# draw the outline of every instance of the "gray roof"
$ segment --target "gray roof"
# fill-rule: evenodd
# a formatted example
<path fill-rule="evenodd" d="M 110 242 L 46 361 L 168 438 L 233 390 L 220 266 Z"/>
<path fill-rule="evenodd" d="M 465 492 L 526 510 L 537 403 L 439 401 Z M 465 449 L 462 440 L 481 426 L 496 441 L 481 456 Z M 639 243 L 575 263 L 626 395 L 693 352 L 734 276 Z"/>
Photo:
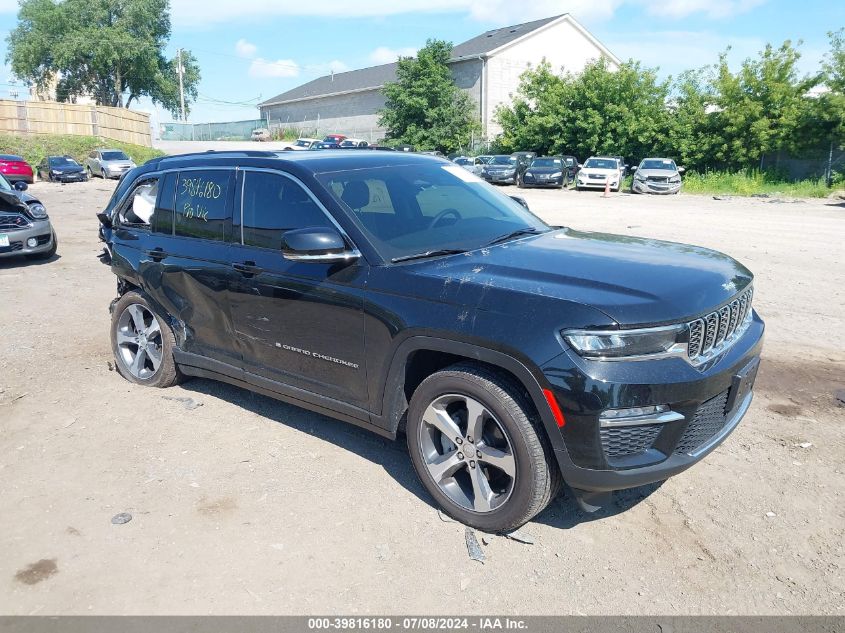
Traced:
<path fill-rule="evenodd" d="M 259 104 L 261 106 L 354 91 L 381 88 L 386 83 L 396 80 L 397 62 L 370 67 L 321 77 L 287 91 Z M 455 46 L 452 53 L 452 60 L 485 55 L 562 17 L 558 16 L 491 30 Z"/>
<path fill-rule="evenodd" d="M 454 47 L 452 54 L 454 60 L 470 56 L 484 55 L 505 45 L 562 17 L 562 14 L 552 17 L 516 25 L 491 30 Z"/>

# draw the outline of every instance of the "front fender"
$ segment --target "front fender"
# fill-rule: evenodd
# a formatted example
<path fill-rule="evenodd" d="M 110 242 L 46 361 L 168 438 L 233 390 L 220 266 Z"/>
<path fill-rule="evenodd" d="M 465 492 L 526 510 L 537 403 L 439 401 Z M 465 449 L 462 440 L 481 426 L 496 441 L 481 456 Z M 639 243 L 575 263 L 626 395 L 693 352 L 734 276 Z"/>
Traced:
<path fill-rule="evenodd" d="M 373 415 L 373 423 L 385 429 L 392 434 L 396 434 L 401 419 L 408 407 L 403 387 L 408 359 L 414 352 L 423 350 L 428 351 L 441 352 L 474 360 L 499 368 L 511 374 L 525 390 L 538 412 L 551 444 L 555 451 L 566 451 L 556 420 L 545 399 L 543 390 L 549 386 L 538 368 L 531 369 L 526 361 L 502 352 L 474 343 L 425 335 L 412 335 L 401 342 L 395 350 L 388 373 L 382 400 L 381 416 Z"/>

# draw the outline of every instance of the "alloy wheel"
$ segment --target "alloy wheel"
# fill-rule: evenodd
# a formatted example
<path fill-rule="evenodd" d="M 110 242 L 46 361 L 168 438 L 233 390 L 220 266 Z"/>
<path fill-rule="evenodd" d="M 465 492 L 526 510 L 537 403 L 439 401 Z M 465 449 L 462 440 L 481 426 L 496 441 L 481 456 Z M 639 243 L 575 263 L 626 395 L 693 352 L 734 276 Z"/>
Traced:
<path fill-rule="evenodd" d="M 480 402 L 468 396 L 449 393 L 439 397 L 430 404 L 423 415 L 418 438 L 422 456 L 429 475 L 447 497 L 462 508 L 479 513 L 487 513 L 495 510 L 507 502 L 513 490 L 516 476 L 516 463 L 511 442 L 503 427 L 493 414 Z"/>
<path fill-rule="evenodd" d="M 163 343 L 161 327 L 155 315 L 145 306 L 138 304 L 133 304 L 126 307 L 118 320 L 116 333 L 117 353 L 127 370 L 136 378 L 140 380 L 148 380 L 155 375 L 162 363 Z"/>

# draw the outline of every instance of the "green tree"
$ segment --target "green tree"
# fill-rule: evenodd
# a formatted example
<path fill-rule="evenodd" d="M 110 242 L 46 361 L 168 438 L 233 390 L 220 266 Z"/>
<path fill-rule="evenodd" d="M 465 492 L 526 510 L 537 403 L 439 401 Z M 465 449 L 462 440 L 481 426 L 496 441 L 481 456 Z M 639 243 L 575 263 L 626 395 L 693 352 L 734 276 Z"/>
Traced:
<path fill-rule="evenodd" d="M 581 157 L 597 154 L 620 155 L 632 159 L 664 151 L 668 125 L 666 102 L 669 90 L 668 82 L 658 82 L 655 70 L 641 67 L 639 63 L 631 60 L 613 69 L 606 60 L 602 59 L 587 65 L 580 74 L 556 75 L 547 63 L 525 72 L 512 105 L 498 108 L 496 117 L 503 129 L 500 145 L 507 150 L 532 150 L 549 154 L 574 154 Z"/>
<path fill-rule="evenodd" d="M 175 61 L 165 56 L 164 49 L 170 36 L 169 0 L 21 0 L 17 27 L 7 36 L 8 52 L 6 60 L 15 75 L 44 91 L 55 85 L 57 98 L 61 101 L 72 101 L 83 95 L 92 96 L 99 105 L 129 107 L 133 101 L 145 96 L 176 114 L 179 110 L 178 80 Z M 183 53 L 186 108 L 196 97 L 200 75 L 198 65 L 192 55 Z"/>
<path fill-rule="evenodd" d="M 437 150 L 448 153 L 469 145 L 473 133 L 480 129 L 477 114 L 477 107 L 469 96 L 455 84 L 448 65 L 452 49 L 451 43 L 438 40 L 429 40 L 415 58 L 408 57 L 398 60 L 397 81 L 386 84 L 383 89 L 386 100 L 385 108 L 380 111 L 379 125 L 387 129 L 387 139 L 411 144 L 421 150 Z"/>
<path fill-rule="evenodd" d="M 766 153 L 795 150 L 805 141 L 798 133 L 807 116 L 808 110 L 814 106 L 807 92 L 819 83 L 821 76 L 807 76 L 799 78 L 797 68 L 801 53 L 787 41 L 777 49 L 768 44 L 756 59 L 746 59 L 737 73 L 730 72 L 725 52 L 720 57 L 711 88 L 715 107 L 705 125 L 712 131 L 713 151 L 712 160 L 718 167 L 737 168 L 754 167 Z"/>

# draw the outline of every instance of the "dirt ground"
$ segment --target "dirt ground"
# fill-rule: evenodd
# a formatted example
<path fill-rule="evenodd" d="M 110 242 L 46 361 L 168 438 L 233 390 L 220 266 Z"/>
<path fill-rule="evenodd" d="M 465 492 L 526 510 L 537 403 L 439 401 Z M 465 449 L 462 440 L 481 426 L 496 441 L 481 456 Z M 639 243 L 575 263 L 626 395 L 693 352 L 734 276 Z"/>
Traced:
<path fill-rule="evenodd" d="M 98 180 L 84 184 L 32 186 L 48 208 L 60 238 L 59 257 L 47 263 L 0 261 L 0 611 L 4 614 L 422 614 L 845 614 L 845 440 L 845 412 L 833 393 L 845 387 L 845 206 L 829 201 L 716 200 L 692 196 L 663 198 L 552 191 L 522 191 L 534 210 L 549 222 L 587 229 L 671 239 L 716 248 L 737 257 L 757 274 L 755 306 L 768 324 L 764 359 L 752 408 L 736 432 L 701 464 L 660 486 L 618 494 L 615 505 L 596 515 L 582 514 L 564 494 L 522 531 L 534 544 L 484 536 L 485 564 L 468 559 L 463 526 L 441 519 L 414 474 L 404 448 L 348 425 L 232 387 L 198 379 L 164 392 L 130 385 L 111 369 L 107 308 L 116 291 L 114 277 L 97 259 L 96 214 L 103 207 L 115 184 Z M 110 519 L 120 512 L 132 513 L 131 522 L 115 526 Z"/>

